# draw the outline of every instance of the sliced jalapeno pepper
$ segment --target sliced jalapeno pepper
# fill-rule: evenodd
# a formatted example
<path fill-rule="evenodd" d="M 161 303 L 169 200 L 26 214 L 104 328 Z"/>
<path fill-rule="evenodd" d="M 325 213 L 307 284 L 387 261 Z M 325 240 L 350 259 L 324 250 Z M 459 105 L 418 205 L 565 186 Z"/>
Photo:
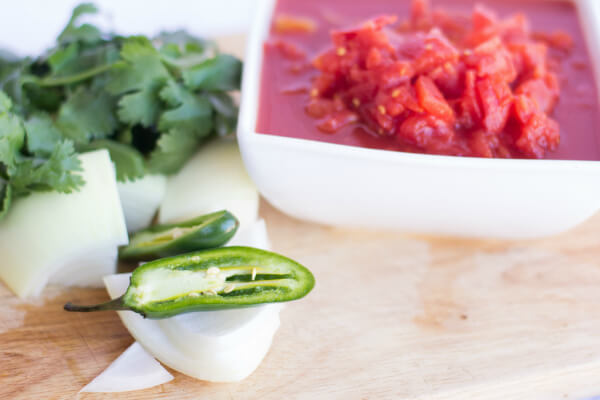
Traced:
<path fill-rule="evenodd" d="M 235 233 L 239 225 L 238 221 L 229 211 L 220 211 L 175 224 L 158 225 L 138 232 L 132 236 L 128 245 L 121 248 L 119 252 L 120 259 L 143 260 L 152 260 L 158 258 L 176 255 L 192 251 L 218 247 L 226 243 Z"/>
<path fill-rule="evenodd" d="M 244 307 L 265 303 L 290 301 L 301 298 L 311 291 L 315 282 L 312 273 L 305 267 L 290 259 L 275 253 L 248 247 L 225 247 L 216 249 L 195 252 L 173 257 L 161 259 L 144 264 L 133 271 L 128 289 L 124 295 L 109 302 L 93 306 L 79 306 L 67 303 L 64 308 L 68 311 L 130 310 L 152 319 L 165 318 L 187 312 L 217 310 Z"/>

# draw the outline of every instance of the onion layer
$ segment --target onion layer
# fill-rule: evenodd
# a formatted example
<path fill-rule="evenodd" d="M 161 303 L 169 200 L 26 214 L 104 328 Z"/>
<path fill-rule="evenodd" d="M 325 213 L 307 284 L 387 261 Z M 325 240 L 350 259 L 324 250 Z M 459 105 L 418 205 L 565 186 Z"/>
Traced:
<path fill-rule="evenodd" d="M 101 285 L 101 276 L 115 272 L 117 247 L 128 242 L 126 227 L 118 193 L 114 167 L 105 149 L 79 155 L 84 170 L 81 174 L 86 183 L 77 193 L 61 194 L 55 192 L 35 193 L 16 201 L 7 216 L 0 224 L 0 252 L 2 259 L 0 266 L 0 277 L 19 297 L 38 296 L 52 276 L 58 276 L 51 281 L 62 284 Z"/>

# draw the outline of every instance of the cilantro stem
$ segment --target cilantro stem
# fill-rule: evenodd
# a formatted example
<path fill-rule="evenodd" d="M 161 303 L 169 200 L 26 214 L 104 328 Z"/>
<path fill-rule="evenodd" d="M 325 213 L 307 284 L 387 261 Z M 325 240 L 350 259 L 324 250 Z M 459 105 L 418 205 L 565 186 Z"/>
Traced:
<path fill-rule="evenodd" d="M 63 77 L 50 77 L 34 81 L 38 85 L 42 87 L 46 87 L 59 86 L 71 84 L 76 83 L 80 81 L 86 80 L 96 75 L 100 74 L 109 70 L 118 63 L 107 64 L 98 66 L 87 70 L 77 74 Z"/>
<path fill-rule="evenodd" d="M 161 57 L 161 61 L 170 67 L 178 69 L 185 69 L 190 68 L 199 64 L 214 57 L 214 53 L 208 53 L 206 52 L 201 54 L 195 55 L 190 55 L 180 59 L 175 58 L 163 55 Z"/>

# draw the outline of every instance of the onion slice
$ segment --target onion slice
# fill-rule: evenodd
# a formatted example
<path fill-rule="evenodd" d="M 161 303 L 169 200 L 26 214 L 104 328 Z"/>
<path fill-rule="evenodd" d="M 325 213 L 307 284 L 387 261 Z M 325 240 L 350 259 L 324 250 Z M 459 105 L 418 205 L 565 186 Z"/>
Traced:
<path fill-rule="evenodd" d="M 164 364 L 191 377 L 203 380 L 217 382 L 233 382 L 242 380 L 251 374 L 258 366 L 268 351 L 274 335 L 280 324 L 279 315 L 283 305 L 279 304 L 269 304 L 250 308 L 184 314 L 161 320 L 151 320 L 129 311 L 118 311 L 124 324 L 133 336 L 155 357 Z M 240 245 L 251 245 L 262 248 L 269 248 L 264 221 L 260 221 L 246 232 L 242 231 L 235 236 L 242 235 L 238 240 L 234 237 L 233 241 Z M 105 277 L 105 284 L 111 298 L 116 298 L 125 292 L 129 283 L 130 274 L 118 274 Z"/>
<path fill-rule="evenodd" d="M 170 381 L 174 379 L 172 375 L 153 358 L 138 342 L 135 342 L 123 353 L 106 369 L 83 388 L 80 392 L 122 392 L 127 391 L 140 390 L 156 386 Z"/>
<path fill-rule="evenodd" d="M 118 182 L 118 190 L 126 222 L 128 232 L 134 232 L 147 227 L 150 225 L 165 195 L 167 179 L 164 175 L 147 175 L 134 181 Z"/>
<path fill-rule="evenodd" d="M 62 194 L 54 192 L 36 193 L 17 200 L 4 220 L 0 222 L 0 252 L 2 259 L 0 266 L 0 277 L 19 297 L 38 296 L 52 276 L 56 275 L 60 280 L 51 280 L 60 284 L 101 285 L 101 276 L 114 272 L 116 267 L 117 246 L 128 243 L 126 226 L 118 193 L 114 167 L 106 150 L 97 150 L 79 156 L 83 170 L 81 174 L 86 183 L 79 191 L 69 194 Z"/>
<path fill-rule="evenodd" d="M 185 165 L 181 171 L 169 179 L 166 194 L 159 211 L 159 223 L 171 223 L 193 218 L 205 214 L 226 209 L 238 218 L 241 228 L 249 227 L 256 221 L 258 214 L 259 195 L 255 186 L 246 172 L 236 141 L 229 139 L 219 139 L 211 142 L 202 147 L 196 155 Z"/>

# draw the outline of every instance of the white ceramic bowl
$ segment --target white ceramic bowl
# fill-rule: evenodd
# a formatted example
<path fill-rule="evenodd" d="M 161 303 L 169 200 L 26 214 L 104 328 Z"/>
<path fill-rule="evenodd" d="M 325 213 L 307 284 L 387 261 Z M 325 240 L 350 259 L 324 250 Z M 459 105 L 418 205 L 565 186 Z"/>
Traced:
<path fill-rule="evenodd" d="M 509 238 L 513 239 L 542 237 L 568 230 L 594 214 L 600 207 L 600 162 L 591 161 L 532 160 L 467 158 L 416 154 L 370 149 L 256 133 L 263 48 L 263 43 L 268 34 L 275 1 L 262 0 L 248 41 L 243 82 L 238 137 L 243 158 L 249 173 L 264 197 L 277 208 L 293 217 L 336 226 L 392 229 L 400 231 L 478 237 Z M 600 50 L 597 39 L 600 35 L 600 0 L 577 0 L 577 5 L 596 71 L 596 82 L 600 80 L 599 68 Z"/>

